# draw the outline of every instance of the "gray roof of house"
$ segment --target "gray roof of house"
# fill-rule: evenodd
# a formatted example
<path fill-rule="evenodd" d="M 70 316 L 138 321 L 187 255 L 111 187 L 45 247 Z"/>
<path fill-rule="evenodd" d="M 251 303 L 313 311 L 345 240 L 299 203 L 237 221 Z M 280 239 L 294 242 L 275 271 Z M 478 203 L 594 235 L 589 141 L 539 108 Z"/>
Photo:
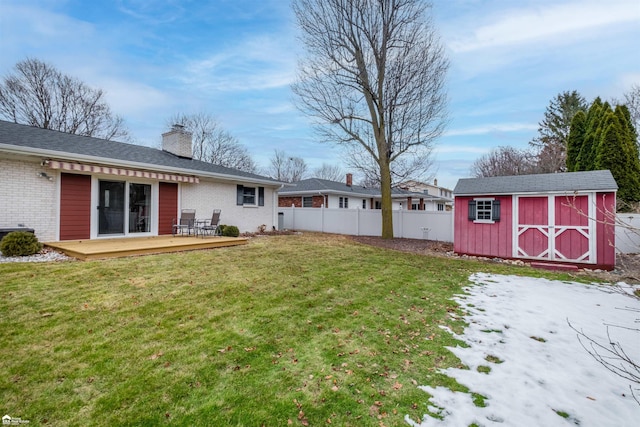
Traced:
<path fill-rule="evenodd" d="M 553 192 L 596 191 L 614 191 L 618 189 L 616 182 L 609 170 L 591 171 L 511 176 L 460 179 L 452 192 L 457 196 L 466 195 L 499 194 L 534 193 Z"/>
<path fill-rule="evenodd" d="M 293 183 L 293 186 L 286 187 L 279 190 L 279 195 L 287 196 L 288 195 L 301 195 L 328 194 L 349 195 L 363 197 L 381 197 L 380 189 L 376 188 L 371 188 L 355 185 L 348 186 L 345 182 L 340 182 L 316 178 L 310 178 Z M 438 197 L 422 193 L 413 192 L 396 188 L 392 188 L 392 198 L 415 197 L 419 197 L 427 199 L 440 199 Z"/>
<path fill-rule="evenodd" d="M 271 178 L 197 160 L 183 158 L 159 149 L 138 145 L 82 136 L 24 125 L 0 120 L 0 151 L 10 151 L 47 157 L 105 164 L 112 164 L 147 169 L 176 172 L 200 176 L 208 176 L 232 180 L 254 182 L 277 185 L 282 183 Z"/>

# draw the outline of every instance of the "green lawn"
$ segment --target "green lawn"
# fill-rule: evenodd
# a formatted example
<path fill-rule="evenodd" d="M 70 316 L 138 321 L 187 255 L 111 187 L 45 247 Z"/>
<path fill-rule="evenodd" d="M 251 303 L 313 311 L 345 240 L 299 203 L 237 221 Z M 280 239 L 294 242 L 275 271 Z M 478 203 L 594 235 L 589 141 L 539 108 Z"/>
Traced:
<path fill-rule="evenodd" d="M 444 348 L 456 342 L 438 326 L 446 323 L 460 332 L 461 324 L 453 322 L 448 314 L 458 310 L 450 298 L 468 283 L 468 275 L 477 271 L 568 278 L 525 268 L 453 259 L 424 257 L 360 245 L 340 236 L 304 235 L 254 238 L 247 246 L 90 262 L 0 264 L 0 413 L 30 421 L 32 425 L 200 425 L 205 426 L 402 425 L 405 414 L 418 421 L 427 411 L 427 396 L 417 385 L 445 385 L 453 389 L 465 389 L 436 372 L 438 368 L 460 365 L 458 360 Z"/>

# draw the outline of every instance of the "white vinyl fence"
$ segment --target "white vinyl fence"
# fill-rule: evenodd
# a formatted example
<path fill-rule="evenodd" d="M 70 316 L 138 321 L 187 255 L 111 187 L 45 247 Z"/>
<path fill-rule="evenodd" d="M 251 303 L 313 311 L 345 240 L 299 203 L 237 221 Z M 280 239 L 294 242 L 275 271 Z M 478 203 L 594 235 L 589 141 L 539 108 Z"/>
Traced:
<path fill-rule="evenodd" d="M 623 253 L 640 253 L 640 214 L 631 214 L 617 213 L 616 230 L 616 251 Z"/>
<path fill-rule="evenodd" d="M 381 210 L 345 209 L 319 208 L 291 208 L 278 208 L 278 212 L 283 214 L 283 228 L 287 229 L 312 231 L 350 235 L 381 236 Z M 393 220 L 394 236 L 401 238 L 426 239 L 447 242 L 453 242 L 453 212 L 393 210 Z"/>
<path fill-rule="evenodd" d="M 374 236 L 381 236 L 381 210 L 316 208 L 278 208 L 278 212 L 284 215 L 282 226 L 286 229 L 312 231 L 351 235 Z M 414 211 L 402 210 L 393 210 L 393 216 L 394 236 L 403 238 L 426 239 L 447 242 L 453 242 L 453 212 Z M 617 214 L 616 237 L 616 251 L 623 253 L 640 253 L 640 214 Z"/>

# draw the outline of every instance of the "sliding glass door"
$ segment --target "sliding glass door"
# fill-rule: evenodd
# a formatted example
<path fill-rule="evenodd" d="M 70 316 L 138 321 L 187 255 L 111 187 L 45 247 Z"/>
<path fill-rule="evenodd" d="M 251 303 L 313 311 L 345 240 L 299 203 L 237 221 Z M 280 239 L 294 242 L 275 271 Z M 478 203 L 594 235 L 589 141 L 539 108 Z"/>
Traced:
<path fill-rule="evenodd" d="M 113 181 L 99 180 L 98 235 L 111 235 L 150 232 L 151 192 L 151 185 L 147 184 L 129 183 L 122 181 Z"/>
<path fill-rule="evenodd" d="M 130 183 L 129 188 L 129 233 L 150 232 L 150 218 L 149 214 L 151 207 L 151 186 L 146 184 L 138 184 Z"/>
<path fill-rule="evenodd" d="M 100 235 L 119 234 L 124 234 L 125 190 L 125 182 L 111 181 L 100 181 L 99 186 L 99 222 L 98 226 Z"/>

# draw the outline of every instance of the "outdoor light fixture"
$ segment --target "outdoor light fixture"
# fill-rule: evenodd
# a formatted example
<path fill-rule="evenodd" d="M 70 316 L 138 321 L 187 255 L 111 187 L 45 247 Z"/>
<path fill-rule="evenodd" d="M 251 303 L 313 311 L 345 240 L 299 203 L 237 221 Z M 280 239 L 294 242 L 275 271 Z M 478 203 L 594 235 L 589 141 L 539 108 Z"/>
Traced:
<path fill-rule="evenodd" d="M 48 179 L 49 181 L 53 181 L 53 177 L 48 175 L 47 173 L 43 172 L 39 172 L 37 175 L 38 177 Z"/>

